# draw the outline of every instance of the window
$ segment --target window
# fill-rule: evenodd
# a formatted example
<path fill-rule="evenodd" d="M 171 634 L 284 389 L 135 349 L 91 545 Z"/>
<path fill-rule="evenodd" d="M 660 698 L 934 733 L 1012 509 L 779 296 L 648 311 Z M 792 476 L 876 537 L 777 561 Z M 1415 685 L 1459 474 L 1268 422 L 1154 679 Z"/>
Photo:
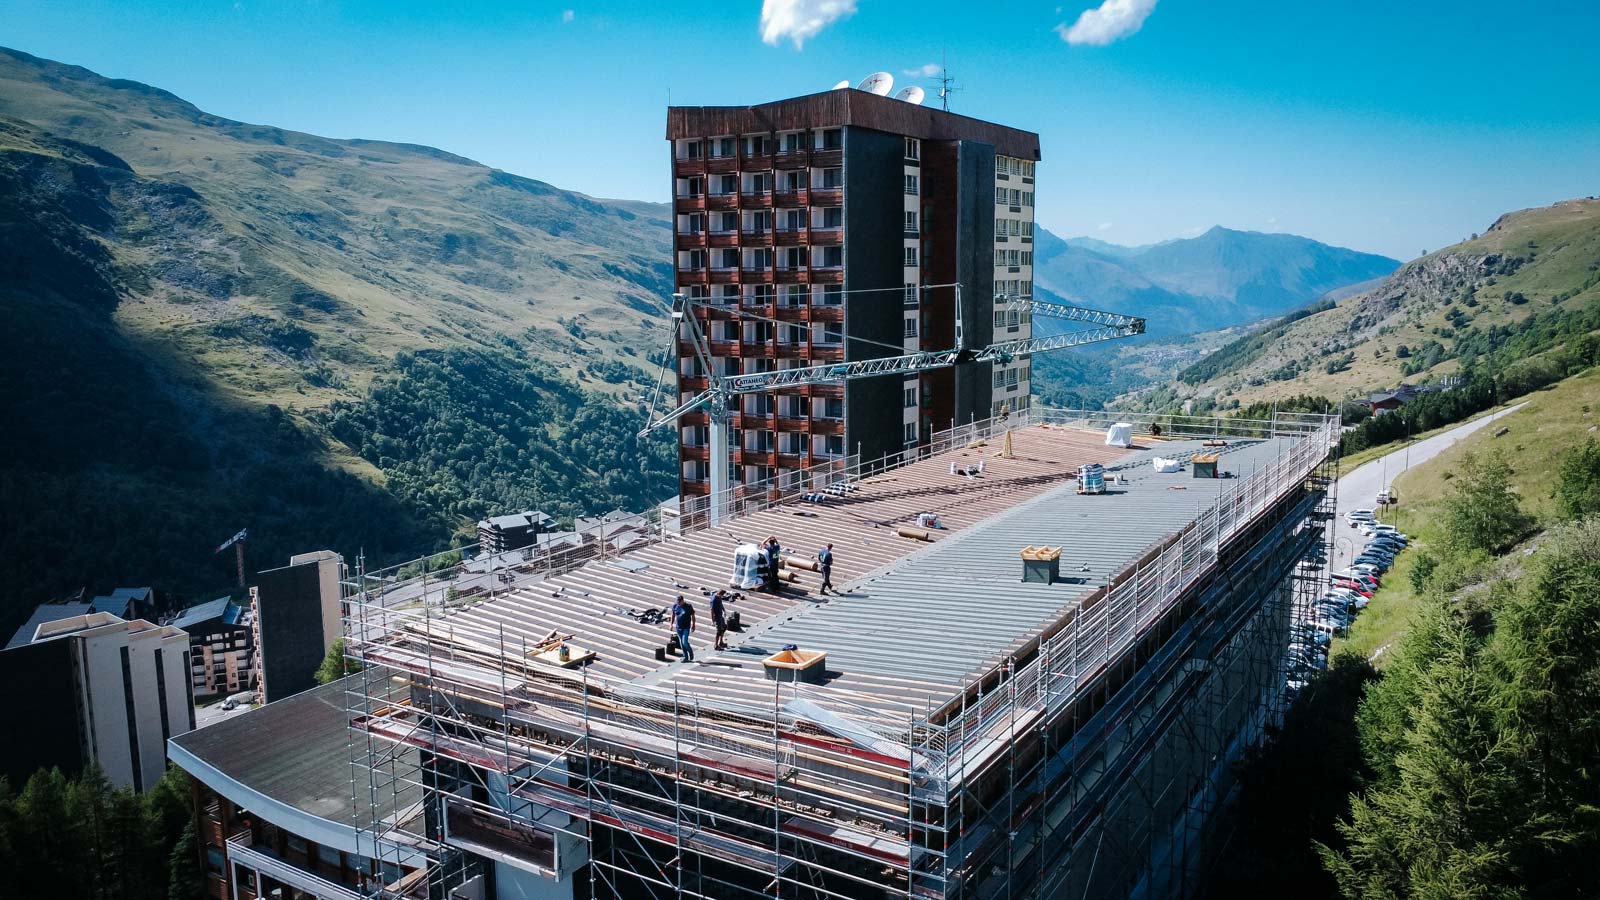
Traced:
<path fill-rule="evenodd" d="M 918 264 L 918 249 L 915 247 L 904 247 L 904 267 L 916 267 Z"/>
<path fill-rule="evenodd" d="M 686 217 L 686 233 L 691 234 L 698 234 L 704 231 L 705 222 L 705 218 L 703 214 L 693 214 Z"/>
<path fill-rule="evenodd" d="M 826 453 L 833 456 L 844 456 L 844 437 L 841 435 L 827 435 L 824 444 Z"/>
<path fill-rule="evenodd" d="M 738 176 L 730 174 L 717 176 L 718 193 L 724 195 L 737 193 L 738 189 Z"/>
<path fill-rule="evenodd" d="M 837 228 L 842 227 L 842 207 L 824 207 L 822 210 L 822 227 L 827 228 Z"/>
<path fill-rule="evenodd" d="M 804 211 L 799 209 L 790 209 L 784 211 L 784 217 L 783 230 L 790 231 L 799 231 L 804 229 L 805 215 Z"/>
<path fill-rule="evenodd" d="M 684 157 L 688 159 L 696 159 L 700 158 L 702 149 L 700 141 L 695 140 L 685 142 L 684 149 Z"/>
<path fill-rule="evenodd" d="M 826 305 L 840 305 L 843 301 L 843 290 L 842 286 L 833 285 L 823 287 L 821 296 L 822 302 Z"/>
<path fill-rule="evenodd" d="M 822 187 L 825 189 L 836 189 L 842 187 L 842 167 L 830 167 L 822 170 Z"/>
<path fill-rule="evenodd" d="M 1031 192 L 1021 192 L 1021 205 L 1025 207 L 1033 207 L 1034 203 L 1034 194 Z"/>
<path fill-rule="evenodd" d="M 903 408 L 913 408 L 918 405 L 917 394 L 917 388 L 913 387 L 904 388 L 903 395 Z"/>
<path fill-rule="evenodd" d="M 997 205 L 1008 205 L 1008 192 L 1006 188 L 1002 187 L 996 187 L 996 197 L 995 201 Z"/>
<path fill-rule="evenodd" d="M 904 228 L 906 233 L 913 236 L 919 234 L 918 219 L 918 213 L 914 211 L 905 211 L 904 216 Z"/>
<path fill-rule="evenodd" d="M 992 388 L 1002 388 L 1005 386 L 1006 376 L 1004 370 L 997 368 L 993 371 Z"/>
<path fill-rule="evenodd" d="M 780 261 L 782 268 L 793 269 L 805 267 L 804 249 L 799 247 L 788 247 L 783 249 L 783 255 Z"/>
<path fill-rule="evenodd" d="M 317 855 L 319 862 L 336 868 L 342 866 L 342 860 L 340 851 L 336 848 L 320 845 L 318 845 Z"/>
<path fill-rule="evenodd" d="M 903 338 L 913 338 L 918 336 L 918 320 L 914 317 L 908 317 L 903 320 Z"/>
<path fill-rule="evenodd" d="M 843 339 L 843 327 L 842 323 L 824 323 L 822 331 L 822 343 L 835 344 L 842 343 Z"/>
<path fill-rule="evenodd" d="M 765 136 L 750 136 L 745 139 L 746 153 L 751 156 L 762 155 L 770 152 L 771 149 L 770 142 Z"/>
<path fill-rule="evenodd" d="M 823 416 L 827 418 L 833 418 L 838 419 L 844 417 L 845 406 L 842 398 L 827 398 L 824 402 L 824 409 Z"/>
<path fill-rule="evenodd" d="M 838 150 L 842 148 L 842 129 L 834 128 L 823 130 L 820 135 L 820 148 L 827 150 Z"/>
<path fill-rule="evenodd" d="M 739 253 L 736 249 L 728 248 L 724 248 L 716 251 L 719 256 L 717 263 L 719 268 L 728 269 L 739 268 Z M 753 264 L 759 266 L 759 263 Z"/>
<path fill-rule="evenodd" d="M 770 190 L 769 173 L 761 172 L 763 173 L 751 173 L 747 175 L 747 192 L 752 194 L 761 195 L 768 193 Z"/>
<path fill-rule="evenodd" d="M 736 155 L 736 141 L 732 136 L 713 139 L 713 146 L 714 156 L 719 157 L 730 157 Z"/>
<path fill-rule="evenodd" d="M 795 307 L 804 305 L 807 298 L 805 286 L 799 285 L 785 285 L 784 299 L 786 306 Z M 800 336 L 792 339 L 795 340 L 801 340 Z"/>
<path fill-rule="evenodd" d="M 1024 251 L 1019 254 L 1020 261 L 1018 265 L 1027 266 L 1031 266 L 1033 263 L 1033 253 L 1030 251 Z"/>
<path fill-rule="evenodd" d="M 738 227 L 738 214 L 733 212 L 720 212 L 715 214 L 714 220 L 717 232 L 730 232 L 737 231 Z"/>
<path fill-rule="evenodd" d="M 914 444 L 917 440 L 917 424 L 908 422 L 903 424 L 903 439 L 906 444 Z"/>
<path fill-rule="evenodd" d="M 686 189 L 687 191 L 686 196 L 693 198 L 701 196 L 704 192 L 704 179 L 697 177 L 687 179 Z"/>
<path fill-rule="evenodd" d="M 1022 192 L 1018 189 L 1011 189 L 1008 191 L 1009 201 L 1009 205 L 1013 207 L 1021 207 L 1021 198 Z"/>
<path fill-rule="evenodd" d="M 689 250 L 685 255 L 685 268 L 689 270 L 696 270 L 705 268 L 706 263 L 704 250 Z"/>
<path fill-rule="evenodd" d="M 821 265 L 825 267 L 841 267 L 843 264 L 842 254 L 844 249 L 840 246 L 827 246 L 822 248 Z"/>
<path fill-rule="evenodd" d="M 1006 315 L 1004 310 L 996 310 L 994 314 L 994 328 L 999 329 L 1004 327 Z"/>
<path fill-rule="evenodd" d="M 917 195 L 919 192 L 919 178 L 917 175 L 907 174 L 904 177 L 904 193 L 910 195 Z"/>
<path fill-rule="evenodd" d="M 904 296 L 903 301 L 905 306 L 912 307 L 919 305 L 918 286 L 914 283 L 906 283 L 904 287 Z"/>
<path fill-rule="evenodd" d="M 782 136 L 783 151 L 787 153 L 795 153 L 804 150 L 803 138 L 804 136 L 802 132 L 792 132 Z"/>

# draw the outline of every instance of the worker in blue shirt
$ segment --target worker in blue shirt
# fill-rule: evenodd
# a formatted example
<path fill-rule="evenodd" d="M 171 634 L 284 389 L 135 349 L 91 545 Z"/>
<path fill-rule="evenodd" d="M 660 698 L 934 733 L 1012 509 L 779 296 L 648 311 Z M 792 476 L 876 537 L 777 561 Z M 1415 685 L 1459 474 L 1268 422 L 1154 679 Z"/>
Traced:
<path fill-rule="evenodd" d="M 696 629 L 695 610 L 687 601 L 683 595 L 678 595 L 671 611 L 673 624 L 682 656 L 682 662 L 694 662 L 694 655 L 690 643 L 690 633 Z"/>
<path fill-rule="evenodd" d="M 834 559 L 832 551 L 833 545 L 829 542 L 817 555 L 817 559 L 822 576 L 822 582 L 820 590 L 822 594 L 832 593 L 837 594 L 831 579 L 831 575 Z"/>

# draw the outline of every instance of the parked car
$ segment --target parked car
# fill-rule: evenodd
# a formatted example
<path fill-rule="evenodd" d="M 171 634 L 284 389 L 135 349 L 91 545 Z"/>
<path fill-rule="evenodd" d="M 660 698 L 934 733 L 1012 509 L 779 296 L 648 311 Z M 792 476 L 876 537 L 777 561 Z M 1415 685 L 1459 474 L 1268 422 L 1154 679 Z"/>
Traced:
<path fill-rule="evenodd" d="M 1346 588 L 1360 594 L 1365 597 L 1370 598 L 1373 592 L 1362 583 L 1346 579 L 1342 580 L 1338 579 L 1334 579 L 1332 583 L 1334 586 Z"/>

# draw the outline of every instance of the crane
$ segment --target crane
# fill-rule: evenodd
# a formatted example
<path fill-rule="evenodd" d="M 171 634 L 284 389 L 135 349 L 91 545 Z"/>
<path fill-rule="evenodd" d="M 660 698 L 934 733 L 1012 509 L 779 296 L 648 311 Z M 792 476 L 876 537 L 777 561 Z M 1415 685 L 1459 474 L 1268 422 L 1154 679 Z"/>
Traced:
<path fill-rule="evenodd" d="M 999 297 L 1006 309 L 1086 324 L 1087 328 L 1051 336 L 998 342 L 979 349 L 965 348 L 959 284 L 926 286 L 922 290 L 950 287 L 955 291 L 955 348 L 921 352 L 736 375 L 717 375 L 695 308 L 724 309 L 699 298 L 674 293 L 672 315 L 676 331 L 687 332 L 688 341 L 708 380 L 708 388 L 649 422 L 639 433 L 640 438 L 701 408 L 707 412 L 709 429 L 710 518 L 713 525 L 721 522 L 729 485 L 729 403 L 738 396 L 778 389 L 884 376 L 909 375 L 966 364 L 988 362 L 1003 364 L 1020 355 L 1047 352 L 1144 333 L 1145 320 L 1122 314 L 1035 300 L 1031 296 Z M 737 312 L 738 317 L 791 325 L 749 313 Z"/>

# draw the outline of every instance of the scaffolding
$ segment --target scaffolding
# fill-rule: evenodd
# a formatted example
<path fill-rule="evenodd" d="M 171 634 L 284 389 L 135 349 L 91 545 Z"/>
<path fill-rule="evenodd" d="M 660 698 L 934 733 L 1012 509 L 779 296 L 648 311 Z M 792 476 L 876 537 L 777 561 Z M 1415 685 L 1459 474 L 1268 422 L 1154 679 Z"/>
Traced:
<path fill-rule="evenodd" d="M 851 458 L 737 499 L 765 506 L 1029 427 L 1099 430 L 1116 421 L 1159 426 L 1167 437 L 1284 438 L 1284 452 L 1226 490 L 1188 524 L 1155 544 L 1007 659 L 903 719 L 845 702 L 822 687 L 774 681 L 770 703 L 756 704 L 553 666 L 539 659 L 543 644 L 454 630 L 460 597 L 407 586 L 438 573 L 367 573 L 359 563 L 345 597 L 347 654 L 362 668 L 349 682 L 354 792 L 378 798 L 420 788 L 420 802 L 354 805 L 397 810 L 383 820 L 355 823 L 372 858 L 409 880 L 369 892 L 370 897 L 437 896 L 485 875 L 484 859 L 544 878 L 572 880 L 576 897 L 973 898 L 1188 894 L 1207 842 L 1200 830 L 1227 798 L 1237 751 L 1258 739 L 1281 712 L 1288 624 L 1296 600 L 1287 574 L 1320 534 L 1313 523 L 1329 491 L 1327 460 L 1340 431 L 1335 417 L 1286 415 L 1249 420 L 1036 409 L 945 431 L 930 446 L 866 465 Z M 658 528 L 649 540 L 664 541 L 700 526 L 703 510 L 689 509 L 673 529 Z"/>

